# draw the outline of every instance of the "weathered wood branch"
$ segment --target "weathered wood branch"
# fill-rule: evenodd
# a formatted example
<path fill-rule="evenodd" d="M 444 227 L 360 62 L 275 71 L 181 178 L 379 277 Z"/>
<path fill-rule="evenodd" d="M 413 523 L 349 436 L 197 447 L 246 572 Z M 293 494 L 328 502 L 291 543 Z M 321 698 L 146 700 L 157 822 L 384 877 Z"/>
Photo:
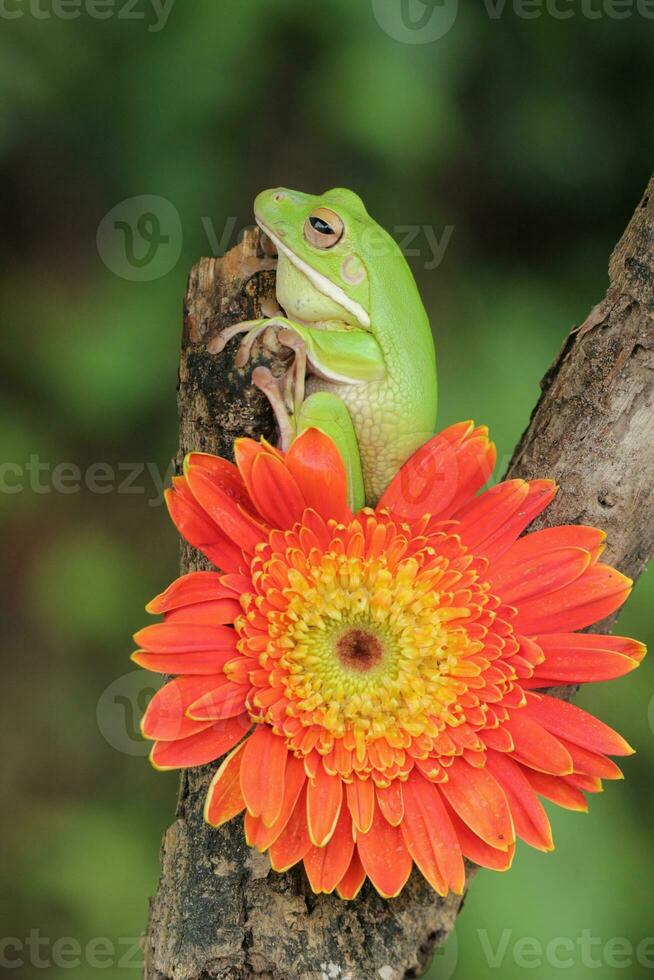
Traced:
<path fill-rule="evenodd" d="M 354 903 L 311 893 L 298 870 L 281 875 L 270 872 L 268 859 L 245 846 L 240 819 L 216 831 L 204 824 L 201 810 L 214 765 L 182 773 L 176 820 L 164 836 L 160 885 L 151 905 L 145 952 L 145 980 L 287 980 L 317 980 L 334 976 L 350 980 L 399 980 L 420 974 L 434 949 L 451 931 L 462 901 L 459 897 L 438 898 L 416 871 L 399 899 L 383 902 L 368 884 Z M 572 331 L 543 382 L 543 392 L 508 470 L 512 477 L 554 476 L 562 487 L 540 525 L 585 522 L 608 530 L 607 559 L 636 579 L 654 550 L 654 178 L 611 258 L 609 292 L 580 328 Z M 258 315 L 263 300 L 274 293 L 274 265 L 255 230 L 223 259 L 203 259 L 192 271 L 186 301 L 179 388 L 180 454 L 196 448 L 230 456 L 235 435 L 274 435 L 274 423 L 264 398 L 248 384 L 252 366 L 241 372 L 232 365 L 237 339 L 219 356 L 211 355 L 206 347 L 222 326 Z M 181 570 L 208 567 L 196 552 L 184 548 Z M 274 371 L 284 369 L 283 351 L 266 360 Z"/>

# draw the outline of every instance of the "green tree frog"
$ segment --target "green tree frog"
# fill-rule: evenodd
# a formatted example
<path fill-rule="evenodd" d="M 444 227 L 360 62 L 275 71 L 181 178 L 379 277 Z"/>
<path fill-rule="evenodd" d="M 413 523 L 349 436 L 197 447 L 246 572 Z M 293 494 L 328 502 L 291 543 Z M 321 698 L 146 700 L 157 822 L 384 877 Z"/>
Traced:
<path fill-rule="evenodd" d="M 276 300 L 281 308 L 262 319 L 235 324 L 223 331 L 211 348 L 216 353 L 237 333 L 246 333 L 235 360 L 241 367 L 248 361 L 254 338 L 272 326 L 280 342 L 296 352 L 287 377 L 279 382 L 266 367 L 256 368 L 251 379 L 269 398 L 279 427 L 281 448 L 287 448 L 298 433 L 313 425 L 331 437 L 339 448 L 348 472 L 351 507 L 375 504 L 402 463 L 435 432 L 437 393 L 435 352 L 431 329 L 411 271 L 395 240 L 370 217 L 361 199 L 349 189 L 334 189 L 317 196 L 283 188 L 262 191 L 253 203 L 256 222 L 277 248 Z"/>

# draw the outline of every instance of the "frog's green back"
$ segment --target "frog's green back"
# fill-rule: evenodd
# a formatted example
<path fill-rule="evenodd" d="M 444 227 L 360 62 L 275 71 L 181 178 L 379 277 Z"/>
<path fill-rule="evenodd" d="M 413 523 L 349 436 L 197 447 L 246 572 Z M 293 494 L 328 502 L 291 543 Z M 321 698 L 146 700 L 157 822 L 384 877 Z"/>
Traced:
<path fill-rule="evenodd" d="M 430 324 L 409 265 L 394 238 L 369 215 L 362 200 L 353 191 L 337 187 L 321 196 L 321 202 L 345 210 L 349 216 L 350 229 L 356 239 L 355 249 L 366 268 L 370 327 L 383 351 L 391 383 L 398 386 L 402 396 L 402 405 L 398 406 L 399 422 L 403 427 L 413 427 L 425 440 L 435 429 L 437 405 L 437 385 L 435 347 Z"/>
<path fill-rule="evenodd" d="M 370 302 L 371 328 L 384 354 L 392 384 L 399 384 L 403 398 L 401 411 L 404 427 L 414 427 L 421 444 L 435 430 L 437 405 L 437 380 L 435 346 L 430 324 L 412 273 L 398 245 L 390 235 L 383 231 L 386 241 L 383 255 L 377 257 L 377 274 L 370 275 Z"/>

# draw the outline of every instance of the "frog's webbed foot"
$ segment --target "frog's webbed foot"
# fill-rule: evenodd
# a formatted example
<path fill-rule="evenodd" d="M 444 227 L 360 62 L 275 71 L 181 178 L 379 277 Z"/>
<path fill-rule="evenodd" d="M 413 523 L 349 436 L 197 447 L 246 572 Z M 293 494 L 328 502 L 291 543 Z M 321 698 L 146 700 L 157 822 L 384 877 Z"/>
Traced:
<path fill-rule="evenodd" d="M 279 446 L 282 450 L 287 451 L 296 435 L 293 419 L 289 413 L 279 380 L 275 378 L 267 367 L 259 366 L 252 373 L 252 383 L 265 394 L 272 408 L 279 430 L 280 435 Z M 285 379 L 281 379 L 283 384 Z"/>

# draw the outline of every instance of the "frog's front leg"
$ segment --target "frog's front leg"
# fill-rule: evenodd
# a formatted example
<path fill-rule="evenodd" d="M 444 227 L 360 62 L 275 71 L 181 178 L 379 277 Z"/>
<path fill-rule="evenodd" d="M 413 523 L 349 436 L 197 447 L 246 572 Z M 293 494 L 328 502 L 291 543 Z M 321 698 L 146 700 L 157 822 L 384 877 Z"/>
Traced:
<path fill-rule="evenodd" d="M 253 345 L 256 339 L 269 328 L 276 329 L 293 329 L 293 322 L 282 316 L 264 317 L 237 323 L 222 330 L 208 345 L 208 351 L 212 354 L 217 354 L 222 352 L 228 342 L 234 337 L 241 333 L 246 334 L 235 356 L 235 365 L 242 368 L 250 358 Z"/>
<path fill-rule="evenodd" d="M 297 432 L 293 419 L 298 415 L 304 397 L 307 360 L 306 344 L 295 330 L 293 321 L 282 316 L 274 315 L 240 322 L 224 329 L 208 345 L 209 352 L 215 354 L 220 353 L 231 339 L 241 333 L 246 333 L 234 359 L 236 367 L 243 367 L 250 358 L 255 340 L 269 328 L 278 329 L 280 341 L 295 352 L 293 363 L 282 379 L 276 379 L 268 368 L 261 366 L 255 369 L 251 380 L 267 397 L 273 410 L 280 432 L 280 448 L 287 449 Z"/>

